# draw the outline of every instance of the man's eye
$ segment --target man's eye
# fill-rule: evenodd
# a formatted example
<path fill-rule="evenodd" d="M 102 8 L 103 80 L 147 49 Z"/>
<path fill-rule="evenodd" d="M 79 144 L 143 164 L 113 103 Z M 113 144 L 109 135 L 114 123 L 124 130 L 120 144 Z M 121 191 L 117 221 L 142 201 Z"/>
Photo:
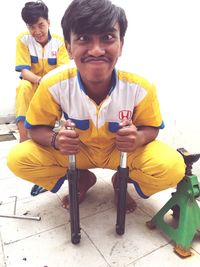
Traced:
<path fill-rule="evenodd" d="M 107 34 L 103 36 L 103 39 L 108 41 L 113 39 L 113 36 L 111 34 Z"/>
<path fill-rule="evenodd" d="M 45 25 L 44 24 L 40 24 L 39 27 L 41 29 L 45 27 Z"/>
<path fill-rule="evenodd" d="M 89 37 L 87 36 L 82 36 L 84 35 L 78 37 L 79 42 L 80 41 L 88 41 L 89 39 Z"/>

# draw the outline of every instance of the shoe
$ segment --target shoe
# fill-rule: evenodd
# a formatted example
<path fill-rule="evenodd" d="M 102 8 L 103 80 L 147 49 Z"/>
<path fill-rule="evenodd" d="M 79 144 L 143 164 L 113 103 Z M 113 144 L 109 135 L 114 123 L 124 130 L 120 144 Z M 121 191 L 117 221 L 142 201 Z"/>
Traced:
<path fill-rule="evenodd" d="M 39 194 L 47 191 L 48 190 L 40 186 L 36 185 L 34 185 L 31 190 L 30 194 L 33 196 L 37 196 Z"/>

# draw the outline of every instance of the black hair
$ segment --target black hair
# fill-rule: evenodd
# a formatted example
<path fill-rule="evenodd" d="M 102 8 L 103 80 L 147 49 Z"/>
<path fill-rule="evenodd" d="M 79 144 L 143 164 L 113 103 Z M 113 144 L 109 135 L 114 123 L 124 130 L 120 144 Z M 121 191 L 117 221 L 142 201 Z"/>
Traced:
<path fill-rule="evenodd" d="M 44 18 L 44 19 L 48 20 L 48 8 L 44 3 L 43 1 L 37 1 L 35 2 L 29 2 L 25 3 L 25 5 L 22 10 L 21 13 L 22 18 L 26 24 L 31 25 L 36 23 L 40 17 Z"/>
<path fill-rule="evenodd" d="M 61 22 L 64 38 L 69 44 L 70 40 L 70 33 L 73 32 L 76 34 L 84 33 L 93 34 L 97 34 L 108 31 L 118 22 L 120 30 L 120 40 L 125 36 L 126 29 L 128 24 L 125 12 L 123 9 L 115 5 L 109 0 L 73 0 L 66 10 L 62 19 Z"/>

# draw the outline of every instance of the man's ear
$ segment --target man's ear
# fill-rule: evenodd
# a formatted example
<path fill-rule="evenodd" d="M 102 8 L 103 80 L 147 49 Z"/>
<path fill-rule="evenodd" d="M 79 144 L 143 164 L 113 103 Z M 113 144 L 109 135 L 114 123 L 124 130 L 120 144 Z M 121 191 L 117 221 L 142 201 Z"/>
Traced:
<path fill-rule="evenodd" d="M 73 59 L 71 51 L 71 45 L 66 41 L 65 40 L 65 45 L 68 52 L 69 57 L 71 58 L 69 59 Z"/>

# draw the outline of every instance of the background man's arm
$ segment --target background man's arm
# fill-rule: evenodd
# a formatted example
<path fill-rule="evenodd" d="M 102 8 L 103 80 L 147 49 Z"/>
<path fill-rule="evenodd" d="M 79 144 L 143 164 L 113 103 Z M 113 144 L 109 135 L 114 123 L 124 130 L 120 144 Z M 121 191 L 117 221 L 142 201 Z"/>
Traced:
<path fill-rule="evenodd" d="M 21 72 L 21 74 L 23 79 L 31 82 L 32 83 L 39 84 L 41 79 L 41 77 L 35 74 L 29 70 L 25 69 L 24 68 Z"/>

